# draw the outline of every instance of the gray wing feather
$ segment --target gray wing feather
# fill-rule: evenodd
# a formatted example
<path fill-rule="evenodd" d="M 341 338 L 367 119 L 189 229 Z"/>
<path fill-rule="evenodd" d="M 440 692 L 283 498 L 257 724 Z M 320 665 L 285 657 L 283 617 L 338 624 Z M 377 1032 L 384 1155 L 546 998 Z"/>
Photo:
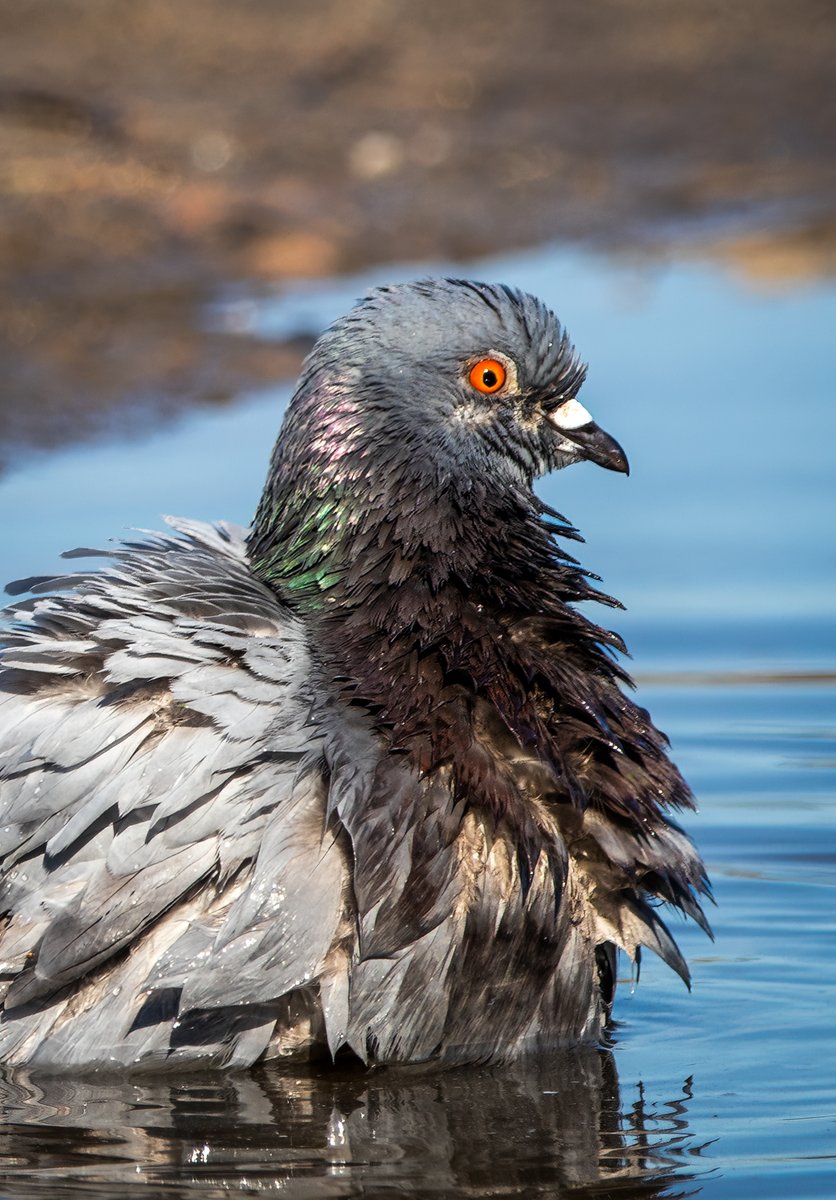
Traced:
<path fill-rule="evenodd" d="M 2 849 L 0 956 L 6 1011 L 0 1027 L 0 1053 L 12 1060 L 48 1063 L 154 1060 L 196 1052 L 174 1043 L 175 1021 L 163 1018 L 133 1026 L 142 1003 L 165 986 L 180 990 L 179 1014 L 213 1008 L 222 1018 L 203 1029 L 200 1053 L 219 1063 L 253 1061 L 270 1043 L 278 1014 L 269 1005 L 293 988 L 315 983 L 320 973 L 336 997 L 341 976 L 332 952 L 348 928 L 345 848 L 332 832 L 323 836 L 326 804 L 316 730 L 309 724 L 311 667 L 305 635 L 293 616 L 248 572 L 243 530 L 177 520 L 175 532 L 123 543 L 109 553 L 116 565 L 101 572 L 25 582 L 36 593 L 68 591 L 14 606 L 15 623 L 4 636 L 0 680 L 0 845 Z M 68 984 L 80 987 L 79 1002 L 68 1001 Z"/>
<path fill-rule="evenodd" d="M 57 992 L 62 986 L 80 979 L 134 940 L 158 915 L 179 899 L 210 872 L 214 862 L 214 844 L 204 842 L 160 857 L 147 866 L 136 868 L 129 874 L 114 875 L 105 864 L 98 866 L 88 878 L 84 892 L 72 905 L 60 909 L 49 923 L 38 949 L 36 965 L 18 976 L 6 994 L 6 1008 L 11 1009 Z"/>
<path fill-rule="evenodd" d="M 348 1043 L 359 1057 L 366 1061 L 373 1057 L 383 1061 L 425 1061 L 441 1053 L 451 997 L 448 975 L 463 934 L 463 918 L 452 916 L 390 958 L 374 957 L 361 960 L 354 968 L 351 981 L 351 1020 L 347 1035 Z"/>
<path fill-rule="evenodd" d="M 343 851 L 333 834 L 322 835 L 323 790 L 319 777 L 311 775 L 295 787 L 291 798 L 273 814 L 263 836 L 250 885 L 235 901 L 220 928 L 200 972 L 192 972 L 184 984 L 183 1005 L 188 1008 L 216 1007 L 220 1002 L 234 1003 L 261 1002 L 292 991 L 318 978 L 328 956 L 345 907 Z M 310 879 L 316 876 L 316 890 L 310 890 Z"/>

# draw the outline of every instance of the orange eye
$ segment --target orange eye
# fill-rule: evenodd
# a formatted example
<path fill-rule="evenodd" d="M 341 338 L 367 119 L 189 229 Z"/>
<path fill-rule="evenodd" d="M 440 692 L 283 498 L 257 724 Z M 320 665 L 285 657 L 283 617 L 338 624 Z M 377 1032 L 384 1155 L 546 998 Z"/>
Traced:
<path fill-rule="evenodd" d="M 506 379 L 506 368 L 497 360 L 488 358 L 477 362 L 471 369 L 469 375 L 469 383 L 478 391 L 485 394 L 492 394 L 501 389 Z"/>

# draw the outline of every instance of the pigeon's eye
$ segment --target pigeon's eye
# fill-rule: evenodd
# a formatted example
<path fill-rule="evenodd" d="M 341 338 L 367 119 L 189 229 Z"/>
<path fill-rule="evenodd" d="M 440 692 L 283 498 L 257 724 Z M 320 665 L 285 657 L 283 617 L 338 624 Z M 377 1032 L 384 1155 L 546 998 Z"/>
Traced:
<path fill-rule="evenodd" d="M 486 358 L 476 363 L 471 369 L 469 375 L 469 383 L 478 391 L 485 394 L 492 394 L 501 389 L 506 379 L 506 368 L 496 359 Z"/>

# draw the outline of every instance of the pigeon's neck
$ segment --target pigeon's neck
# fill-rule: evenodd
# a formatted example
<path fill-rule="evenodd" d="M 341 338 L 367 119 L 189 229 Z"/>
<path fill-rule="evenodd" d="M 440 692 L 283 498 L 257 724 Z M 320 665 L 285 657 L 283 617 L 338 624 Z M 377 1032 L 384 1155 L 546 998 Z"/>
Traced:
<path fill-rule="evenodd" d="M 515 537 L 518 526 L 537 525 L 533 497 L 524 486 L 499 488 L 457 469 L 447 469 L 419 443 L 410 446 L 393 434 L 377 434 L 373 454 L 369 449 L 370 435 L 357 401 L 349 389 L 335 390 L 324 401 L 325 385 L 314 379 L 304 381 L 293 401 L 273 455 L 269 475 L 249 540 L 250 560 L 255 572 L 300 610 L 311 615 L 369 611 L 370 604 L 391 611 L 386 626 L 397 620 L 399 589 L 436 594 L 456 580 L 471 587 L 480 573 L 489 579 L 512 556 L 526 557 L 530 536 Z"/>
<path fill-rule="evenodd" d="M 351 467 L 325 487 L 319 476 L 287 471 L 270 482 L 249 545 L 254 570 L 305 617 L 326 677 L 345 703 L 365 707 L 395 748 L 407 751 L 422 772 L 449 765 L 460 788 L 476 787 L 503 814 L 514 808 L 516 791 L 496 746 L 511 737 L 511 758 L 527 745 L 545 744 L 549 703 L 542 704 L 532 681 L 548 675 L 538 637 L 530 637 L 530 622 L 551 621 L 550 636 L 570 648 L 564 670 L 612 670 L 598 641 L 609 638 L 574 610 L 572 602 L 597 596 L 582 572 L 556 545 L 544 516 L 547 511 L 526 488 L 500 490 L 483 482 L 436 486 L 405 464 L 398 474 L 358 475 Z"/>
<path fill-rule="evenodd" d="M 541 518 L 546 509 L 524 485 L 498 487 L 495 481 L 430 475 L 421 461 L 400 459 L 396 468 L 371 468 L 361 455 L 350 452 L 318 462 L 310 452 L 295 455 L 293 438 L 280 441 L 249 541 L 250 560 L 255 573 L 311 620 L 331 627 L 368 621 L 388 642 L 409 635 L 437 645 L 447 634 L 451 620 L 465 602 L 502 610 L 542 612 L 554 605 L 556 596 L 572 600 L 589 591 L 581 571 L 559 551 Z"/>

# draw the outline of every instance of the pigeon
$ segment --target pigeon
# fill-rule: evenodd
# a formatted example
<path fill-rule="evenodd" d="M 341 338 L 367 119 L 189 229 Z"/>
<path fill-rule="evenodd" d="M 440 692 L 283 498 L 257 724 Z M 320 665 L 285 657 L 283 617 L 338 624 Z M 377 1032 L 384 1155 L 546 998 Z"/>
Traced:
<path fill-rule="evenodd" d="M 584 459 L 626 474 L 627 457 L 577 399 L 586 371 L 559 320 L 538 298 L 506 286 L 449 278 L 376 288 L 322 334 L 306 360 L 271 458 L 266 484 L 251 529 L 170 518 L 168 531 L 133 535 L 106 550 L 76 549 L 67 558 L 108 558 L 101 567 L 19 581 L 2 642 L 0 685 L 0 999 L 0 1062 L 53 1071 L 248 1067 L 258 1062 L 319 1057 L 381 1065 L 501 1063 L 607 1037 L 619 949 L 638 964 L 642 946 L 653 950 L 688 983 L 688 967 L 657 909 L 665 903 L 709 929 L 700 902 L 711 894 L 701 858 L 670 812 L 693 807 L 692 794 L 668 754 L 668 741 L 630 696 L 621 638 L 585 615 L 580 602 L 619 607 L 564 548 L 579 532 L 532 491 L 536 477 Z"/>

